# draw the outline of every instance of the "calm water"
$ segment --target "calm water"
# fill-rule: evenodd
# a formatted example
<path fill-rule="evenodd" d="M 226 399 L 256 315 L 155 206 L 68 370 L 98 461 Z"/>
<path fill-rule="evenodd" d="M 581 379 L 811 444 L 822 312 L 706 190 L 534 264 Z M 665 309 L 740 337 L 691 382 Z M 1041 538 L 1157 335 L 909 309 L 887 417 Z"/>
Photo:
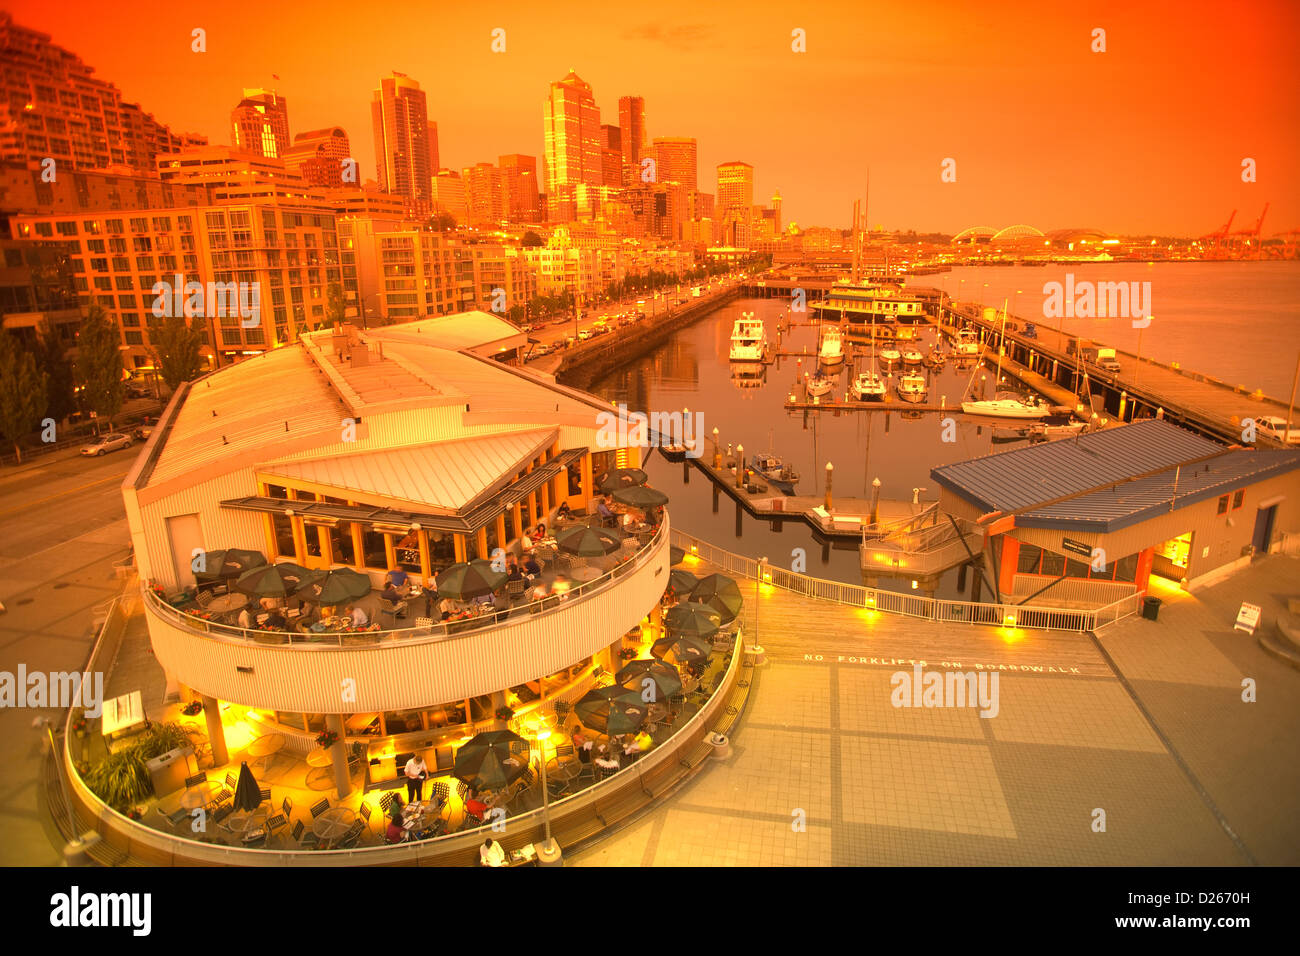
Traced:
<path fill-rule="evenodd" d="M 722 443 L 743 443 L 747 455 L 772 449 L 800 472 L 797 494 L 824 495 L 826 462 L 834 463 L 834 498 L 870 498 L 872 479 L 880 478 L 882 499 L 910 500 L 916 487 L 923 502 L 939 497 L 930 468 L 1018 446 L 993 444 L 990 427 L 956 417 L 956 441 L 943 442 L 942 414 L 892 411 L 785 411 L 784 404 L 794 382 L 815 367 L 815 358 L 781 358 L 753 388 L 733 378 L 728 355 L 733 321 L 747 310 L 764 319 L 773 345 L 784 302 L 777 300 L 739 300 L 674 335 L 665 345 L 592 384 L 592 392 L 638 411 L 700 410 L 706 436 L 718 427 Z M 964 269 L 916 280 L 915 285 L 961 286 L 963 297 L 974 300 L 973 283 L 988 303 L 1020 288 L 1018 312 L 1027 319 L 1030 304 L 1041 314 L 1042 284 L 1073 270 L 1076 281 L 1152 281 L 1153 322 L 1143 333 L 1143 353 L 1285 396 L 1289 392 L 1300 328 L 1300 265 L 1293 263 L 1147 265 Z M 655 453 L 647 467 L 654 485 L 671 496 L 674 525 L 723 547 L 790 567 L 794 548 L 805 548 L 810 575 L 861 583 L 856 542 L 823 545 L 801 520 L 777 525 L 748 517 L 723 492 L 714 511 L 713 487 L 701 472 L 668 462 Z M 990 368 L 959 368 L 951 360 L 943 370 L 927 374 L 930 402 L 959 403 L 973 375 L 994 377 Z M 1092 336 L 1120 347 L 1135 346 L 1137 333 L 1126 320 L 1074 320 L 1066 323 L 1096 323 Z M 782 350 L 815 352 L 818 329 L 802 325 L 786 332 L 781 342 Z M 836 380 L 835 397 L 843 399 L 857 364 L 869 361 L 865 348 L 852 347 Z M 956 597 L 954 572 L 940 586 L 939 596 Z M 931 329 L 920 340 L 925 352 L 935 334 Z M 908 581 L 890 585 L 906 591 Z"/>

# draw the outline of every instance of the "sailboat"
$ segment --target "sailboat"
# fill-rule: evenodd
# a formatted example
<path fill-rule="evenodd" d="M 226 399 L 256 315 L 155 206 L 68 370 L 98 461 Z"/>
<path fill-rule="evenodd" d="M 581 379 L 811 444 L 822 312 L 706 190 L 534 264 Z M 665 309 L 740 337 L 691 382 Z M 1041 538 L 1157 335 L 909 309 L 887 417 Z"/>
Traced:
<path fill-rule="evenodd" d="M 805 385 L 808 396 L 815 398 L 826 395 L 830 392 L 833 386 L 833 380 L 819 373 L 806 380 Z"/>
<path fill-rule="evenodd" d="M 1020 419 L 1038 419 L 1046 417 L 1052 413 L 1050 407 L 1040 399 L 1032 402 L 1021 396 L 999 393 L 992 400 L 962 401 L 962 409 L 964 413 L 992 417 Z M 1002 330 L 999 340 L 998 360 L 995 382 L 1001 381 L 1002 357 L 1005 349 L 1002 344 L 1005 340 L 1006 306 L 1005 300 L 1002 318 Z"/>

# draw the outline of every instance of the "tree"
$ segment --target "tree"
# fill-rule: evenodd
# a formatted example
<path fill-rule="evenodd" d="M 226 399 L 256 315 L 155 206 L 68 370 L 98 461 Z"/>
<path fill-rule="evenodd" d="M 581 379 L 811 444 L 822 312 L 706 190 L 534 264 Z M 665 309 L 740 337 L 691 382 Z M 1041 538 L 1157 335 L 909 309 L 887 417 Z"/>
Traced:
<path fill-rule="evenodd" d="M 204 342 L 204 333 L 182 316 L 168 316 L 162 320 L 161 325 L 153 327 L 150 332 L 152 344 L 150 350 L 163 381 L 172 392 L 182 383 L 196 378 L 202 370 L 203 362 L 200 350 Z"/>
<path fill-rule="evenodd" d="M 13 445 L 16 457 L 21 461 L 21 439 L 36 427 L 46 406 L 46 375 L 38 370 L 34 356 L 21 348 L 11 335 L 0 331 L 0 429 Z"/>
<path fill-rule="evenodd" d="M 431 217 L 430 222 L 435 231 L 443 232 L 455 229 L 457 225 L 457 221 L 453 215 L 443 212 Z"/>
<path fill-rule="evenodd" d="M 521 240 L 521 246 L 525 248 L 540 247 L 544 245 L 544 240 L 535 232 L 531 230 L 525 232 Z"/>
<path fill-rule="evenodd" d="M 46 407 L 43 415 L 60 423 L 76 409 L 72 363 L 67 356 L 67 350 L 60 339 L 48 317 L 41 322 L 35 358 L 38 369 L 47 376 Z"/>
<path fill-rule="evenodd" d="M 92 304 L 77 336 L 76 377 L 82 388 L 82 404 L 86 409 L 95 411 L 97 415 L 107 418 L 110 429 L 114 417 L 121 409 L 125 395 L 125 386 L 119 333 L 100 305 Z"/>

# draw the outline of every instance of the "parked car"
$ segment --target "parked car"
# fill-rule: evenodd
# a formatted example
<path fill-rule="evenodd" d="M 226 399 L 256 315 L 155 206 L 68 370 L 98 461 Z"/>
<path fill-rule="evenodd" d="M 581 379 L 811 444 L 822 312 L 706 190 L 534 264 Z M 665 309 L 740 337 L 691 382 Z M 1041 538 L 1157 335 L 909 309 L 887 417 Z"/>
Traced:
<path fill-rule="evenodd" d="M 110 433 L 101 436 L 93 442 L 82 447 L 81 456 L 101 456 L 109 452 L 128 448 L 132 446 L 133 440 L 130 435 L 119 433 Z"/>
<path fill-rule="evenodd" d="M 578 341 L 586 341 L 590 339 L 593 334 L 592 330 L 584 329 L 579 332 L 578 337 Z"/>

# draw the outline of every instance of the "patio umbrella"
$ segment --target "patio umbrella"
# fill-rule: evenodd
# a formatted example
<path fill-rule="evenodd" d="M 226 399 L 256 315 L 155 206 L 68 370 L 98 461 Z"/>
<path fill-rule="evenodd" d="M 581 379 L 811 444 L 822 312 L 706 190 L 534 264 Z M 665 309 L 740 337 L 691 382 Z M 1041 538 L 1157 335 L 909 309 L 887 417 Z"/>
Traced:
<path fill-rule="evenodd" d="M 232 548 L 207 551 L 203 556 L 204 561 L 203 570 L 194 572 L 195 580 L 202 583 L 211 583 L 240 575 L 251 568 L 268 564 L 265 556 L 258 551 Z"/>
<path fill-rule="evenodd" d="M 676 546 L 670 546 L 670 562 L 673 566 L 679 563 L 684 559 L 686 553 L 684 549 Z"/>
<path fill-rule="evenodd" d="M 295 593 L 318 605 L 335 606 L 359 599 L 370 592 L 371 584 L 368 576 L 348 568 L 339 568 L 322 572 L 318 572 L 301 584 Z"/>
<path fill-rule="evenodd" d="M 576 702 L 573 709 L 582 724 L 587 728 L 609 735 L 623 734 L 639 729 L 646 717 L 649 705 L 643 700 L 639 691 L 633 691 L 621 686 L 615 685 L 593 689 Z"/>
<path fill-rule="evenodd" d="M 494 570 L 490 562 L 482 559 L 475 559 L 468 562 L 461 562 L 450 566 L 436 576 L 436 589 L 439 596 L 456 600 L 470 600 L 488 595 L 500 589 L 506 583 L 508 576 L 506 572 Z"/>
<path fill-rule="evenodd" d="M 712 574 L 702 579 L 691 593 L 690 600 L 712 606 L 721 614 L 723 623 L 728 623 L 736 618 L 744 602 L 737 581 L 724 575 Z"/>
<path fill-rule="evenodd" d="M 648 479 L 648 475 L 644 470 L 637 468 L 615 468 L 603 475 L 598 484 L 599 490 L 604 493 L 609 493 L 622 488 L 643 485 Z"/>
<path fill-rule="evenodd" d="M 242 762 L 234 794 L 233 805 L 235 811 L 252 811 L 257 809 L 261 802 L 260 788 L 247 762 Z"/>
<path fill-rule="evenodd" d="M 617 536 L 602 529 L 579 525 L 555 533 L 556 546 L 563 552 L 586 557 L 597 557 L 607 555 L 620 549 L 623 541 Z"/>
<path fill-rule="evenodd" d="M 686 602 L 669 608 L 664 617 L 665 628 L 672 634 L 703 638 L 709 637 L 717 631 L 721 624 L 721 614 L 713 606 L 692 602 Z"/>
<path fill-rule="evenodd" d="M 660 660 L 633 660 L 615 674 L 615 679 L 618 684 L 637 693 L 644 700 L 648 689 L 647 680 L 652 681 L 654 686 L 651 702 L 664 700 L 680 692 L 682 688 L 682 680 L 674 667 Z"/>
<path fill-rule="evenodd" d="M 497 790 L 509 785 L 522 775 L 529 762 L 526 756 L 516 757 L 517 765 L 505 763 L 522 747 L 526 750 L 526 740 L 511 731 L 489 731 L 477 735 L 458 749 L 454 761 L 453 774 L 475 790 Z"/>
<path fill-rule="evenodd" d="M 615 490 L 612 494 L 614 500 L 627 506 L 644 510 L 667 504 L 669 499 L 666 495 L 655 489 L 642 486 L 631 486 Z"/>
<path fill-rule="evenodd" d="M 290 562 L 286 562 L 274 565 L 262 565 L 251 569 L 241 574 L 234 584 L 234 590 L 257 597 L 282 597 L 294 592 L 305 583 L 316 576 L 317 572 Z"/>
<path fill-rule="evenodd" d="M 700 638 L 684 634 L 670 635 L 655 642 L 651 648 L 651 654 L 662 661 L 679 665 L 699 663 L 708 659 L 712 649 L 708 643 Z"/>
<path fill-rule="evenodd" d="M 670 572 L 669 587 L 675 595 L 686 595 L 690 593 L 700 580 L 692 573 L 683 569 L 674 569 Z"/>

